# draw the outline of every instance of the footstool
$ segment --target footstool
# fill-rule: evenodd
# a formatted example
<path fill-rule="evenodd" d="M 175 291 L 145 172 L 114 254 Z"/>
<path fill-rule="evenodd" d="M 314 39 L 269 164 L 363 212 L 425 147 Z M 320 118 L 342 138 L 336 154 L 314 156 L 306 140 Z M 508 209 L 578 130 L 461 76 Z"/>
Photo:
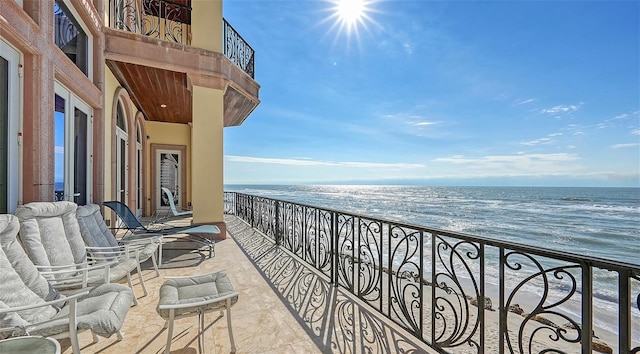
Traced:
<path fill-rule="evenodd" d="M 174 319 L 197 315 L 199 316 L 199 339 L 198 343 L 200 352 L 204 352 L 204 315 L 206 311 L 220 310 L 220 314 L 224 316 L 223 309 L 227 309 L 227 321 L 232 353 L 236 352 L 231 323 L 231 306 L 238 301 L 238 293 L 234 289 L 224 270 L 212 273 L 194 276 L 178 277 L 167 277 L 160 289 L 159 302 L 156 311 L 165 321 L 165 329 L 168 325 L 168 337 L 165 353 L 169 354 L 171 345 Z"/>

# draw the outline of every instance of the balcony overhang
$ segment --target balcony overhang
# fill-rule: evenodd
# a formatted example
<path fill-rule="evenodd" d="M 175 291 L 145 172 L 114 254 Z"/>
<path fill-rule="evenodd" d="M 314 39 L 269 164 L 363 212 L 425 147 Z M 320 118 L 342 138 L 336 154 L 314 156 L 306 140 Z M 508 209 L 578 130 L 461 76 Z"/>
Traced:
<path fill-rule="evenodd" d="M 161 40 L 130 32 L 104 28 L 105 36 L 105 57 L 107 64 L 118 80 L 129 92 L 135 104 L 148 120 L 175 123 L 188 123 L 192 121 L 192 85 L 224 90 L 224 126 L 237 126 L 243 122 L 259 103 L 259 84 L 221 53 Z"/>

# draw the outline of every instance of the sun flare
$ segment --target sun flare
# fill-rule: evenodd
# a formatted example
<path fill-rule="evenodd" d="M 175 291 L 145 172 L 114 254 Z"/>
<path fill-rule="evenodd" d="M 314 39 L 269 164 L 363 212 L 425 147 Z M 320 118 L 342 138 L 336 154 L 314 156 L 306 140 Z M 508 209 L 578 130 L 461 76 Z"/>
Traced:
<path fill-rule="evenodd" d="M 371 6 L 375 0 L 328 0 L 333 5 L 330 9 L 332 13 L 331 18 L 335 19 L 334 27 L 337 27 L 339 32 L 346 31 L 348 35 L 354 32 L 358 32 L 358 27 L 366 27 L 368 22 L 372 21 L 368 13 L 372 11 Z"/>
<path fill-rule="evenodd" d="M 361 20 L 365 12 L 366 4 L 364 0 L 338 0 L 336 6 L 336 11 L 339 18 L 342 22 L 350 26 Z"/>

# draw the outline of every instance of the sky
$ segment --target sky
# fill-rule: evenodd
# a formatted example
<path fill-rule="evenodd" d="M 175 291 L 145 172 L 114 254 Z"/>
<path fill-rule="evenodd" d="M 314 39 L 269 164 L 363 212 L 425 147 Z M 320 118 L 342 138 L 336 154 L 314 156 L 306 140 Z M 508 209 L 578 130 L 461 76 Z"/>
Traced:
<path fill-rule="evenodd" d="M 224 184 L 412 184 L 439 185 L 640 186 L 640 1 L 366 1 L 357 18 L 339 9 L 350 9 L 353 4 L 324 0 L 275 1 L 265 0 L 224 0 L 223 15 L 255 51 L 255 79 L 260 85 L 260 104 L 241 126 L 224 128 Z"/>

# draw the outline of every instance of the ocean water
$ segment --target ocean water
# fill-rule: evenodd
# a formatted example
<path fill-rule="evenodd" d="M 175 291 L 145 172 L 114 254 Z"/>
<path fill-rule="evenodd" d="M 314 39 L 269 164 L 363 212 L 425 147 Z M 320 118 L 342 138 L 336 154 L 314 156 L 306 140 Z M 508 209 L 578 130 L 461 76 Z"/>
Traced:
<path fill-rule="evenodd" d="M 262 196 L 423 226 L 465 233 L 510 242 L 622 262 L 640 267 L 640 188 L 494 187 L 367 186 L 353 185 L 226 185 L 224 190 Z M 615 334 L 617 319 L 612 314 L 617 312 L 617 273 L 605 271 L 594 271 L 594 320 L 596 325 Z M 633 317 L 633 340 L 640 340 L 640 311 L 634 306 Z M 579 304 L 568 302 L 566 310 L 577 317 L 580 311 Z M 489 261 L 487 272 L 497 272 L 497 263 Z M 640 291 L 640 284 L 633 282 L 633 301 Z M 526 291 L 541 293 L 543 288 L 534 285 Z"/>
<path fill-rule="evenodd" d="M 640 266 L 640 188 L 577 188 L 555 187 L 436 187 L 414 186 L 347 186 L 325 185 L 314 186 L 248 185 L 226 185 L 225 190 L 263 196 L 408 223 L 534 246 L 559 250 L 628 263 Z"/>

